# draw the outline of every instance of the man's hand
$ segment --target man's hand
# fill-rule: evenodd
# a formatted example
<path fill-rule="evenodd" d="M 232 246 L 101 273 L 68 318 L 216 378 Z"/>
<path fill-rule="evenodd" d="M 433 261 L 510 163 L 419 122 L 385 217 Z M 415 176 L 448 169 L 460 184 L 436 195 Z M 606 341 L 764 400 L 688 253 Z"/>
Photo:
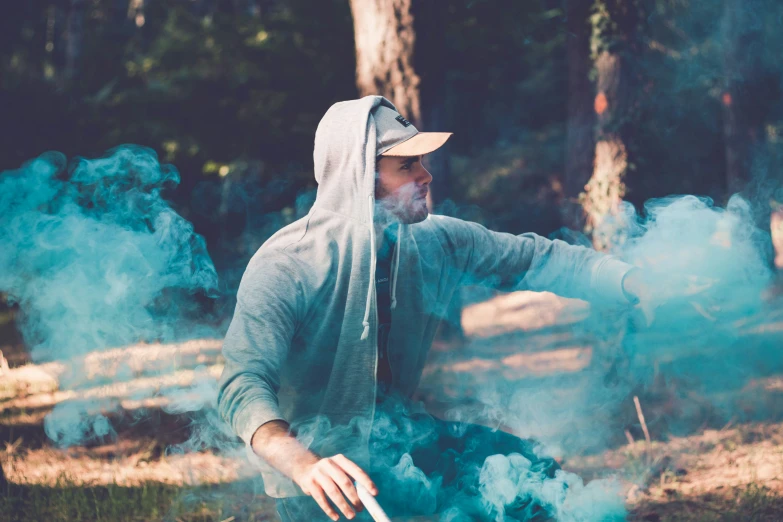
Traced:
<path fill-rule="evenodd" d="M 651 325 L 655 318 L 655 311 L 658 305 L 653 298 L 653 293 L 651 285 L 645 280 L 645 273 L 642 269 L 634 268 L 624 276 L 622 283 L 623 289 L 630 301 L 635 301 L 635 306 L 642 312 L 647 326 Z"/>
<path fill-rule="evenodd" d="M 305 494 L 312 496 L 324 512 L 335 521 L 339 519 L 339 515 L 333 508 L 329 500 L 340 509 L 349 520 L 355 516 L 355 511 L 350 504 L 357 510 L 364 509 L 354 485 L 354 481 L 360 484 L 373 495 L 377 495 L 377 488 L 368 475 L 357 465 L 341 454 L 326 458 L 321 458 L 302 445 L 291 433 L 289 425 L 281 420 L 273 420 L 258 428 L 252 437 L 251 444 L 254 452 L 279 471 L 294 481 Z"/>
<path fill-rule="evenodd" d="M 326 514 L 335 521 L 339 520 L 339 515 L 330 504 L 329 499 L 349 520 L 354 518 L 356 511 L 361 511 L 363 507 L 354 484 L 354 480 L 362 485 L 373 495 L 377 495 L 377 488 L 368 475 L 357 465 L 343 455 L 339 454 L 332 457 L 321 458 L 298 466 L 293 472 L 293 480 L 301 488 L 303 492 L 312 497 Z"/>

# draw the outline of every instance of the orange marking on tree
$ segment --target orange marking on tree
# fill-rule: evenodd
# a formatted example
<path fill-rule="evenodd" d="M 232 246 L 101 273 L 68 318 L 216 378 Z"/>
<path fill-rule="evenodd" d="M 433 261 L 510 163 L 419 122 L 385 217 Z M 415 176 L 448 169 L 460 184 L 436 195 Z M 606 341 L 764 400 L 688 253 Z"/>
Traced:
<path fill-rule="evenodd" d="M 726 107 L 731 106 L 732 102 L 733 101 L 732 96 L 729 92 L 725 92 L 722 96 L 722 102 Z"/>
<path fill-rule="evenodd" d="M 594 107 L 596 114 L 601 115 L 607 110 L 608 106 L 608 101 L 606 96 L 604 92 L 599 92 L 595 99 L 594 103 Z"/>

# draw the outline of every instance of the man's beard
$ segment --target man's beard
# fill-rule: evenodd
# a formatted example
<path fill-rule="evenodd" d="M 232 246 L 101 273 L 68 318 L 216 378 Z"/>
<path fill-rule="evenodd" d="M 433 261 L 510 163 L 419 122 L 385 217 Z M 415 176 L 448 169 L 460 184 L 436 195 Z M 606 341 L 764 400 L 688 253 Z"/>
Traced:
<path fill-rule="evenodd" d="M 401 187 L 395 194 L 387 191 L 380 183 L 376 183 L 376 193 L 375 216 L 376 221 L 383 223 L 389 223 L 398 222 L 402 224 L 416 224 L 427 218 L 428 212 L 426 201 L 426 189 L 417 188 L 413 185 Z"/>

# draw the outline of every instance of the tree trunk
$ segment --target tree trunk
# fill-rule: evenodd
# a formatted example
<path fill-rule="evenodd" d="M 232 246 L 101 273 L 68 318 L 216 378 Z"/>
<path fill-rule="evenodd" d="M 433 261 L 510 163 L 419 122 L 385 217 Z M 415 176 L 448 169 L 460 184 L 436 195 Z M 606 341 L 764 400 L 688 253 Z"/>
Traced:
<path fill-rule="evenodd" d="M 764 39 L 765 0 L 725 0 L 723 26 L 725 40 L 724 47 L 724 68 L 725 86 L 721 101 L 723 107 L 727 197 L 739 192 L 750 202 L 754 222 L 763 232 L 759 237 L 759 244 L 763 246 L 772 264 L 780 268 L 783 261 L 780 201 L 775 201 L 780 184 L 777 168 L 769 166 L 772 160 L 768 145 L 766 126 L 781 98 L 781 81 L 779 73 L 765 64 L 764 55 L 767 51 Z"/>
<path fill-rule="evenodd" d="M 777 208 L 771 213 L 770 220 L 770 231 L 774 252 L 774 265 L 776 269 L 783 270 L 783 208 Z"/>
<path fill-rule="evenodd" d="M 769 93 L 764 92 L 764 69 L 762 63 L 762 12 L 755 10 L 761 8 L 759 0 L 725 0 L 724 9 L 724 30 L 725 40 L 724 67 L 726 84 L 722 98 L 724 117 L 724 136 L 725 142 L 727 187 L 729 195 L 744 190 L 752 177 L 754 155 L 762 148 L 765 136 L 764 127 L 766 117 L 765 104 Z"/>
<path fill-rule="evenodd" d="M 65 42 L 65 64 L 63 74 L 63 79 L 65 83 L 71 83 L 76 76 L 78 71 L 83 46 L 84 24 L 87 4 L 86 0 L 71 0 L 68 13 L 64 37 Z"/>
<path fill-rule="evenodd" d="M 414 32 L 416 36 L 413 60 L 413 66 L 420 79 L 420 86 L 419 90 L 421 115 L 414 123 L 419 129 L 434 132 L 448 132 L 450 128 L 446 112 L 446 74 L 447 70 L 446 51 L 446 21 L 442 6 L 435 2 L 418 0 L 412 2 L 412 14 L 414 18 Z M 449 170 L 449 159 L 443 148 L 426 156 L 426 162 L 434 177 L 430 192 L 433 208 L 450 197 Z"/>
<path fill-rule="evenodd" d="M 448 66 L 446 42 L 446 17 L 441 4 L 427 0 L 419 0 L 412 3 L 416 41 L 414 56 L 414 67 L 420 76 L 420 97 L 421 117 L 416 126 L 421 130 L 435 132 L 448 132 L 452 130 L 446 104 L 446 75 Z M 447 146 L 425 156 L 425 165 L 434 177 L 428 196 L 428 204 L 432 212 L 452 196 L 450 161 Z M 439 328 L 438 337 L 444 341 L 461 344 L 464 340 L 464 331 L 461 324 L 462 304 L 461 292 L 459 288 L 454 294 L 446 311 L 446 315 Z"/>
<path fill-rule="evenodd" d="M 145 0 L 130 0 L 128 6 L 128 18 L 134 22 L 137 27 L 143 27 L 146 21 L 145 14 Z"/>
<path fill-rule="evenodd" d="M 563 188 L 564 201 L 561 206 L 561 213 L 563 225 L 575 231 L 583 231 L 586 224 L 586 212 L 579 201 L 579 195 L 584 191 L 593 171 L 595 147 L 596 116 L 593 107 L 595 88 L 590 76 L 592 65 L 590 51 L 591 27 L 589 22 L 593 0 L 566 0 L 567 26 L 567 53 L 569 92 L 566 151 L 566 161 Z"/>
<path fill-rule="evenodd" d="M 414 69 L 413 56 L 415 37 L 411 7 L 412 0 L 351 0 L 350 5 L 353 17 L 356 49 L 356 79 L 358 90 L 361 96 L 376 94 L 384 96 L 394 103 L 400 113 L 416 125 L 421 119 L 419 84 L 420 80 Z"/>
<path fill-rule="evenodd" d="M 616 234 L 619 228 L 617 210 L 626 190 L 623 179 L 631 163 L 629 159 L 635 149 L 633 145 L 634 132 L 638 118 L 638 96 L 642 86 L 638 66 L 642 49 L 642 37 L 645 15 L 641 6 L 643 0 L 597 0 L 592 48 L 597 76 L 597 92 L 594 102 L 594 110 L 597 116 L 597 134 L 593 175 L 580 199 L 584 207 L 587 219 L 587 230 L 593 234 L 593 244 L 598 249 L 607 250 L 620 241 Z"/>
<path fill-rule="evenodd" d="M 4 472 L 2 463 L 0 463 L 0 495 L 5 495 L 6 491 L 8 487 L 8 481 L 6 477 Z"/>
<path fill-rule="evenodd" d="M 429 0 L 350 0 L 354 24 L 357 68 L 356 81 L 360 96 L 375 94 L 382 95 L 392 101 L 400 112 L 422 131 L 448 131 L 444 89 L 446 76 L 445 19 L 441 6 Z M 449 174 L 449 159 L 444 150 L 427 155 L 426 164 L 433 174 L 434 179 L 428 202 L 430 209 L 450 197 Z M 449 306 L 438 333 L 439 338 L 450 341 L 461 341 L 464 335 L 461 325 L 461 298 L 457 291 Z"/>

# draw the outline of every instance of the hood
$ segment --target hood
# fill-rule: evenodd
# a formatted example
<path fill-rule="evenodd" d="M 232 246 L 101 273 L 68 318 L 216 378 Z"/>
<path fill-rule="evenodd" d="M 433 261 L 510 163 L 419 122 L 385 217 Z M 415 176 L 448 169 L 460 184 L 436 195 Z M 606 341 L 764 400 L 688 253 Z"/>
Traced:
<path fill-rule="evenodd" d="M 367 96 L 360 99 L 335 103 L 320 121 L 315 135 L 314 158 L 315 177 L 318 185 L 315 208 L 330 211 L 367 226 L 369 239 L 366 244 L 370 251 L 370 276 L 368 280 L 361 340 L 367 340 L 370 330 L 370 316 L 375 288 L 376 259 L 374 218 L 375 194 L 376 124 L 371 112 L 380 105 L 384 105 L 396 111 L 396 107 L 383 96 Z M 398 240 L 394 255 L 391 293 L 392 309 L 397 308 L 396 289 L 401 245 Z M 398 238 L 403 236 L 401 229 Z"/>
<path fill-rule="evenodd" d="M 372 210 L 369 205 L 370 197 L 374 203 L 375 180 L 376 130 L 374 119 L 371 114 L 376 107 L 383 105 L 396 110 L 395 106 L 384 97 L 372 95 L 356 100 L 339 102 L 330 107 L 320 122 L 315 134 L 314 157 L 315 178 L 318 184 L 317 195 L 315 205 L 363 223 L 372 223 L 371 215 Z"/>

